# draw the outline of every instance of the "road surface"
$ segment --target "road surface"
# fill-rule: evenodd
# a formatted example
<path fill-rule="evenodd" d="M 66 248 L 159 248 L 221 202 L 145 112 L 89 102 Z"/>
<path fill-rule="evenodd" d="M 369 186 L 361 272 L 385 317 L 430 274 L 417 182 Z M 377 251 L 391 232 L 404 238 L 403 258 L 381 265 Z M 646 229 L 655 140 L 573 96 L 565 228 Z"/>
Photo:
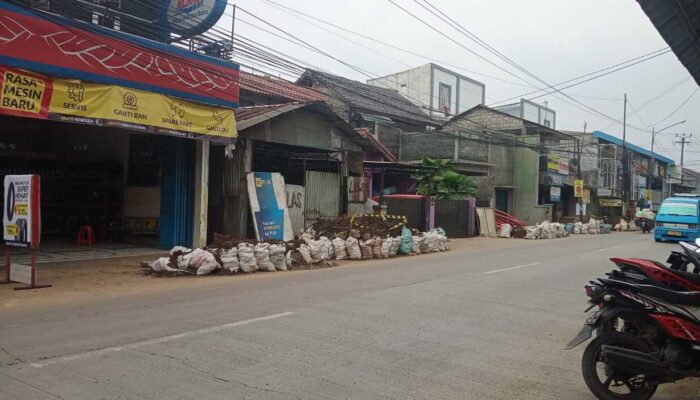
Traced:
<path fill-rule="evenodd" d="M 537 241 L 512 240 L 501 246 L 354 264 L 331 269 L 212 279 L 206 285 L 135 294 L 120 299 L 95 297 L 79 303 L 49 305 L 27 309 L 0 310 L 0 399 L 401 399 L 592 399 L 579 374 L 581 347 L 568 352 L 561 349 L 578 332 L 584 320 L 585 296 L 582 285 L 612 268 L 608 256 L 631 256 L 664 259 L 674 245 L 654 243 L 648 235 L 620 233 Z M 686 399 L 699 394 L 697 380 L 660 389 L 657 399 Z M 12 296 L 6 289 L 1 296 Z"/>

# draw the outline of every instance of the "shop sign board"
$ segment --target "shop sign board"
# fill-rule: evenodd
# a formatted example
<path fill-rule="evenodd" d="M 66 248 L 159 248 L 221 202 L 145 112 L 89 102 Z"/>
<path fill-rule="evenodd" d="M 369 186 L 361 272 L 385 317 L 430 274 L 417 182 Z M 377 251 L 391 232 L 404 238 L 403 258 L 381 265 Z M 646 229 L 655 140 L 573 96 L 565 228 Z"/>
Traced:
<path fill-rule="evenodd" d="M 553 154 L 547 154 L 547 161 L 548 170 L 564 175 L 569 175 L 569 161 L 557 155 Z"/>
<path fill-rule="evenodd" d="M 597 195 L 600 197 L 607 197 L 612 196 L 612 189 L 610 188 L 598 188 L 597 191 Z"/>
<path fill-rule="evenodd" d="M 591 198 L 591 191 L 588 189 L 584 189 L 583 191 L 582 202 L 585 204 L 590 204 Z"/>
<path fill-rule="evenodd" d="M 609 198 L 607 199 L 599 199 L 599 202 L 600 206 L 605 207 L 622 207 L 622 200 L 620 199 L 615 199 Z"/>
<path fill-rule="evenodd" d="M 574 197 L 578 198 L 583 197 L 584 181 L 580 179 L 576 179 L 574 182 Z"/>
<path fill-rule="evenodd" d="M 203 137 L 217 141 L 230 141 L 236 137 L 235 118 L 233 109 L 205 105 L 155 93 L 115 86 L 86 83 L 76 80 L 55 79 L 0 66 L 0 114 L 46 119 L 85 124 L 118 127 L 152 133 L 158 133 L 190 138 Z"/>
<path fill-rule="evenodd" d="M 3 239 L 6 245 L 19 247 L 34 248 L 38 247 L 40 243 L 41 226 L 40 203 L 40 180 L 38 175 L 6 175 L 4 179 L 3 232 Z"/>
<path fill-rule="evenodd" d="M 170 0 L 167 7 L 165 16 L 167 24 L 171 31 L 182 36 L 191 36 L 199 34 L 211 28 L 220 18 L 224 12 L 227 3 L 226 0 Z"/>
<path fill-rule="evenodd" d="M 561 200 L 561 187 L 554 186 L 550 186 L 550 201 L 555 202 L 560 202 Z"/>
<path fill-rule="evenodd" d="M 121 86 L 229 108 L 237 108 L 239 100 L 239 66 L 227 60 L 222 60 L 194 53 L 177 47 L 146 39 L 58 15 L 47 16 L 7 2 L 0 2 L 0 14 L 3 22 L 0 26 L 0 58 L 3 65 L 55 77 L 68 77 L 105 85 Z M 225 5 L 225 0 L 172 0 L 168 3 L 181 13 L 171 13 L 172 25 L 175 29 L 196 31 L 216 22 Z"/>
<path fill-rule="evenodd" d="M 254 220 L 254 226 L 256 234 L 258 240 L 268 240 L 270 239 L 288 241 L 293 240 L 293 232 L 290 219 L 286 196 L 284 179 L 280 173 L 260 172 L 252 172 L 247 174 L 247 186 L 252 216 Z"/>

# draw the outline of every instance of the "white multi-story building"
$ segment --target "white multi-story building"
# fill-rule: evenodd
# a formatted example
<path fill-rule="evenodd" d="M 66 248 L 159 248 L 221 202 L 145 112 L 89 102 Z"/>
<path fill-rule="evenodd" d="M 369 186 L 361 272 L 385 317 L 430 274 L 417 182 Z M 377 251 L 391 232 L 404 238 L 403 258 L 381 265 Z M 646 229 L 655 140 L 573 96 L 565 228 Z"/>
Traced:
<path fill-rule="evenodd" d="M 556 130 L 556 111 L 548 108 L 546 104 L 541 104 L 525 99 L 521 99 L 519 103 L 514 103 L 496 107 L 495 109 L 520 118 L 543 125 Z"/>
<path fill-rule="evenodd" d="M 367 81 L 370 85 L 396 90 L 402 95 L 422 108 L 430 117 L 438 119 L 448 118 L 466 111 L 485 102 L 485 84 L 472 79 L 435 64 L 431 63 Z"/>

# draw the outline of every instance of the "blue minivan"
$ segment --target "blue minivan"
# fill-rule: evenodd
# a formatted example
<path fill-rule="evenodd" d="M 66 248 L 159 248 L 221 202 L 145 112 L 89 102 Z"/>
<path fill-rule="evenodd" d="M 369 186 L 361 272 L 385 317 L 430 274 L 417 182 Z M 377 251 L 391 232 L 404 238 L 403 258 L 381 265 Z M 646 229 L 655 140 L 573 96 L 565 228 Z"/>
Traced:
<path fill-rule="evenodd" d="M 700 200 L 700 195 L 679 195 L 677 194 L 664 200 L 656 216 L 654 234 L 654 239 L 658 242 L 666 240 L 673 241 L 686 241 L 691 242 L 700 237 L 700 230 L 698 229 L 700 222 L 699 218 Z"/>

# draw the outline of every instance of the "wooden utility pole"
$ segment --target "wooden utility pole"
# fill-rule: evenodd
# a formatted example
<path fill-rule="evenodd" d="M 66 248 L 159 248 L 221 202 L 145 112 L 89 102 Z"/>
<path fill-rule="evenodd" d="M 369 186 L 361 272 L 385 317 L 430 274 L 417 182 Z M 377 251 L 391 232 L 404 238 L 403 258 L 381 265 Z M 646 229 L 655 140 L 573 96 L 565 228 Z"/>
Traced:
<path fill-rule="evenodd" d="M 629 188 L 629 173 L 626 146 L 626 125 L 627 103 L 627 95 L 625 92 L 624 97 L 623 126 L 622 165 L 622 174 L 623 196 L 624 204 L 623 211 L 628 206 L 629 200 L 628 194 Z"/>

